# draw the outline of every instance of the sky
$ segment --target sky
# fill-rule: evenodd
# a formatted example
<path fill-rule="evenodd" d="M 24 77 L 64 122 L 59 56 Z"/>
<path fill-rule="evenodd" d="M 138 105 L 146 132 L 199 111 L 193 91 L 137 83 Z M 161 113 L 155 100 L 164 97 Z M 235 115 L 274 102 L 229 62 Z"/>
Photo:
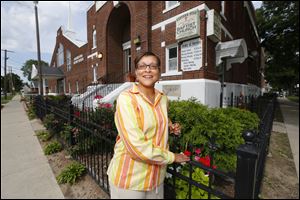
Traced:
<path fill-rule="evenodd" d="M 27 60 L 32 59 L 37 60 L 37 48 L 36 29 L 34 5 L 32 1 L 1 1 L 1 75 L 4 75 L 4 48 L 11 52 L 6 53 L 8 58 L 7 63 L 7 74 L 9 69 L 12 68 L 12 72 L 20 76 L 23 82 L 28 82 L 27 78 L 23 76 L 21 68 Z M 57 31 L 61 25 L 67 29 L 68 23 L 69 4 L 71 8 L 71 27 L 76 33 L 77 39 L 84 41 L 87 41 L 86 13 L 88 9 L 93 3 L 93 1 L 39 1 L 38 6 L 39 33 L 40 37 L 41 60 L 50 63 L 52 54 L 55 46 Z M 259 8 L 262 2 L 260 1 L 252 1 L 255 8 Z"/>
<path fill-rule="evenodd" d="M 4 75 L 4 49 L 14 52 L 8 52 L 6 56 L 10 58 L 7 61 L 7 74 L 8 72 L 8 68 L 12 67 L 12 72 L 20 76 L 24 83 L 28 81 L 23 75 L 21 68 L 27 60 L 32 59 L 37 60 L 37 45 L 36 30 L 35 13 L 33 1 L 1 1 L 1 75 Z M 52 55 L 56 42 L 56 34 L 60 26 L 67 28 L 68 23 L 69 1 L 38 1 L 38 11 L 39 29 L 40 41 L 41 59 L 49 63 L 50 64 Z M 70 1 L 71 13 L 71 25 L 76 34 L 77 39 L 84 41 L 87 41 L 86 29 L 87 31 L 86 22 L 86 15 L 88 8 L 92 5 L 93 1 Z"/>

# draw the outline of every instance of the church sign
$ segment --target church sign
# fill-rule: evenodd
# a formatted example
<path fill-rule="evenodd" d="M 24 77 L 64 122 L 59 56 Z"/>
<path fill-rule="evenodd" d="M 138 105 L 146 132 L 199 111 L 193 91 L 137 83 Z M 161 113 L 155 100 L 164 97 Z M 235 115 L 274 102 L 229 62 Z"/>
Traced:
<path fill-rule="evenodd" d="M 181 46 L 181 67 L 182 71 L 188 71 L 199 70 L 202 65 L 202 42 L 200 38 L 197 38 L 195 39 L 183 42 Z"/>
<path fill-rule="evenodd" d="M 176 40 L 184 40 L 186 39 L 195 37 L 200 36 L 200 19 L 199 10 L 195 10 L 195 11 L 190 12 L 182 15 L 176 19 Z"/>

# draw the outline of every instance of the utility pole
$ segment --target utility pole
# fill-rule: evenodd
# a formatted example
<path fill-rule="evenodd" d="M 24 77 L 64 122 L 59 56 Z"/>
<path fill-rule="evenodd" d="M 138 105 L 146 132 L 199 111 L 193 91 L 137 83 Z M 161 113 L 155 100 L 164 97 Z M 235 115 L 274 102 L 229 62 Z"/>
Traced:
<path fill-rule="evenodd" d="M 6 74 L 7 61 L 8 57 L 7 56 L 7 52 L 12 52 L 14 51 L 10 51 L 6 49 L 5 49 L 1 51 L 4 51 L 5 55 L 4 60 L 4 89 L 3 87 L 4 91 L 5 101 L 7 98 L 7 88 L 6 83 L 7 79 Z"/>
<path fill-rule="evenodd" d="M 43 95 L 43 89 L 42 72 L 41 60 L 40 51 L 40 42 L 39 33 L 38 16 L 38 12 L 37 7 L 38 1 L 33 1 L 33 2 L 35 5 L 35 11 L 36 27 L 36 33 L 37 41 L 37 45 L 38 65 L 39 73 L 40 89 L 40 95 Z"/>
<path fill-rule="evenodd" d="M 12 66 L 7 66 L 10 67 L 10 90 L 13 95 L 14 93 L 14 86 L 13 79 L 12 70 Z"/>

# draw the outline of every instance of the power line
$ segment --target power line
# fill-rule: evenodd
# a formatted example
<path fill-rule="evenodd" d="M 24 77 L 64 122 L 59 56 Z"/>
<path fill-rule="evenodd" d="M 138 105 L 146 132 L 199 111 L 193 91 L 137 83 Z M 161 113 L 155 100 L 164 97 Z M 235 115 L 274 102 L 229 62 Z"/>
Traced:
<path fill-rule="evenodd" d="M 4 57 L 5 55 L 4 60 L 4 76 L 5 74 L 4 79 L 4 91 L 5 101 L 7 98 L 7 93 L 6 80 L 7 76 L 6 78 L 6 66 L 8 58 L 7 56 L 7 52 L 12 52 L 12 53 L 14 52 L 6 49 L 2 49 L 0 50 L 4 51 Z"/>

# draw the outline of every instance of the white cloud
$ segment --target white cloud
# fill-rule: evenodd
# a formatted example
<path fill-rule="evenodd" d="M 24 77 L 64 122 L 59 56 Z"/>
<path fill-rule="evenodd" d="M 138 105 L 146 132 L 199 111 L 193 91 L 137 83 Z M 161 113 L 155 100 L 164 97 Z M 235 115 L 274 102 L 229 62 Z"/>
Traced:
<path fill-rule="evenodd" d="M 36 44 L 36 28 L 34 6 L 33 2 L 5 1 L 1 3 L 1 47 L 4 48 L 17 51 L 25 51 L 36 52 L 37 47 Z M 68 21 L 69 3 L 68 1 L 58 1 L 54 2 L 40 1 L 38 5 L 38 14 L 39 24 L 40 42 L 41 52 L 46 53 L 52 53 L 55 43 L 57 30 L 62 24 L 66 29 Z M 78 32 L 77 37 L 81 40 L 86 40 L 86 15 L 87 9 L 91 4 L 91 2 L 78 1 L 76 2 L 71 1 L 71 10 L 73 29 Z"/>
<path fill-rule="evenodd" d="M 19 75 L 23 80 L 28 81 L 22 76 L 21 67 L 28 59 L 37 59 L 37 51 L 36 28 L 34 5 L 32 1 L 1 1 L 1 49 L 6 49 L 14 52 L 8 53 L 7 66 L 13 66 L 13 72 Z M 41 59 L 49 63 L 55 46 L 57 30 L 61 26 L 67 28 L 69 8 L 69 1 L 39 1 L 38 6 L 39 32 L 40 37 Z M 86 42 L 86 18 L 87 10 L 93 2 L 91 1 L 70 1 L 71 7 L 71 13 L 73 29 L 77 34 L 77 38 Z M 1 75 L 3 75 L 4 57 L 3 51 L 1 51 Z"/>

